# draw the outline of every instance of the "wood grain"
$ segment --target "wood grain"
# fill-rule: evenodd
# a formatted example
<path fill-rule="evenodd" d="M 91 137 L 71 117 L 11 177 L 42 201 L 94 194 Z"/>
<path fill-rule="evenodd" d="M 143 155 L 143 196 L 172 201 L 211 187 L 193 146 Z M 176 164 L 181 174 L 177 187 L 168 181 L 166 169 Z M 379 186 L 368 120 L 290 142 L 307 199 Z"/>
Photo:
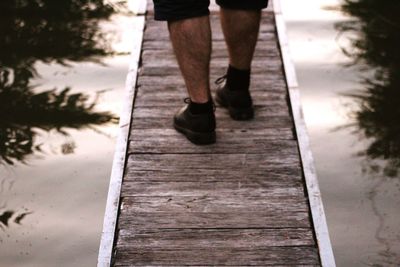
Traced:
<path fill-rule="evenodd" d="M 255 196 L 234 194 L 228 195 L 211 195 L 207 194 L 202 196 L 189 196 L 185 195 L 163 196 L 124 196 L 122 200 L 121 209 L 122 213 L 145 212 L 172 212 L 181 213 L 204 212 L 225 213 L 230 212 L 234 213 L 241 212 L 247 212 L 258 213 L 256 212 L 275 213 L 280 211 L 295 212 L 308 211 L 307 201 L 303 198 L 285 198 L 285 196 L 275 196 L 270 198 L 266 198 L 261 196 Z"/>
<path fill-rule="evenodd" d="M 180 154 L 195 153 L 208 154 L 219 153 L 223 154 L 242 153 L 250 154 L 265 153 L 270 153 L 270 151 L 275 151 L 279 152 L 280 156 L 291 154 L 298 154 L 297 147 L 297 142 L 293 140 L 272 140 L 264 137 L 263 133 L 250 135 L 246 132 L 239 131 L 235 133 L 226 131 L 217 131 L 217 143 L 205 146 L 197 146 L 189 142 L 183 136 L 172 129 L 157 129 L 153 131 L 148 131 L 139 129 L 136 135 L 131 134 L 128 153 L 165 153 Z"/>
<path fill-rule="evenodd" d="M 120 229 L 145 229 L 168 228 L 244 228 L 303 228 L 310 227 L 309 213 L 304 211 L 289 211 L 279 210 L 277 211 L 267 210 L 267 212 L 189 212 L 139 212 L 121 213 L 118 224 Z"/>
<path fill-rule="evenodd" d="M 137 119 L 142 118 L 168 118 L 172 119 L 173 115 L 184 105 L 185 105 L 181 99 L 181 106 L 156 106 L 150 107 L 146 106 L 142 107 L 134 107 L 133 118 Z M 285 101 L 272 101 L 266 105 L 255 105 L 254 107 L 255 119 L 276 116 L 289 116 L 289 109 Z M 216 118 L 221 120 L 222 119 L 228 119 L 229 115 L 226 109 L 222 108 L 216 108 Z"/>
<path fill-rule="evenodd" d="M 290 246 L 301 246 L 314 245 L 311 229 L 301 228 L 297 229 L 289 228 L 282 228 L 280 229 L 169 229 L 133 230 L 120 230 L 120 240 L 121 248 L 129 244 L 129 247 L 139 247 L 157 249 L 162 249 L 166 247 L 179 249 L 186 248 L 196 249 L 230 247 L 235 248 L 242 248 L 257 247 L 257 249 L 268 249 L 269 247 Z"/>
<path fill-rule="evenodd" d="M 268 116 L 262 117 L 258 113 L 257 116 L 258 120 L 248 121 L 237 121 L 231 120 L 226 116 L 226 111 L 223 111 L 225 114 L 220 115 L 224 117 L 218 117 L 218 121 L 217 121 L 219 129 L 229 129 L 246 130 L 274 128 L 287 128 L 293 129 L 292 118 L 288 116 Z M 155 117 L 143 118 L 143 116 L 140 120 L 138 119 L 133 120 L 131 125 L 132 129 L 136 129 L 167 128 L 172 128 L 172 121 L 171 117 Z"/>
<path fill-rule="evenodd" d="M 165 90 L 169 90 L 178 87 L 186 91 L 183 78 L 181 76 L 175 75 L 170 76 L 166 75 L 164 76 L 139 76 L 138 84 L 142 90 L 150 91 L 154 91 L 153 87 L 159 89 L 160 84 L 165 84 Z M 273 91 L 278 90 L 284 92 L 283 88 L 285 88 L 286 84 L 284 80 L 282 80 L 283 75 L 280 71 L 275 73 L 271 73 L 268 75 L 256 75 L 252 76 L 250 88 L 251 92 L 258 91 Z M 210 81 L 214 81 L 218 78 L 225 74 L 225 72 L 220 73 L 215 73 L 210 76 Z"/>
<path fill-rule="evenodd" d="M 136 264 L 128 266 L 153 265 L 165 266 L 176 265 L 180 266 L 193 265 L 206 265 L 210 266 L 219 265 L 245 265 L 249 266 L 254 265 L 258 266 L 277 265 L 285 265 L 294 266 L 302 264 L 318 264 L 318 254 L 315 247 L 307 246 L 298 246 L 292 247 L 268 247 L 267 249 L 249 248 L 213 248 L 195 249 L 185 248 L 179 249 L 173 248 L 169 249 L 168 247 L 158 250 L 154 250 L 150 248 L 137 248 L 125 249 L 121 248 L 117 249 L 116 254 L 119 263 L 114 266 L 122 266 L 133 261 Z"/>
<path fill-rule="evenodd" d="M 187 98 L 187 93 L 177 88 L 175 90 L 171 90 L 165 91 L 161 89 L 158 91 L 149 92 L 144 89 L 142 90 L 139 89 L 137 93 L 135 107 L 143 107 L 150 106 L 148 107 L 167 106 L 182 106 L 183 102 L 182 101 L 186 96 Z M 267 106 L 270 103 L 281 103 L 287 99 L 287 94 L 280 92 L 265 92 L 255 91 L 250 93 L 252 97 L 254 105 L 260 106 L 263 105 Z M 219 107 L 218 103 L 215 103 L 217 107 Z"/>
<path fill-rule="evenodd" d="M 172 128 L 172 117 L 184 104 L 182 100 L 187 96 L 184 82 L 172 50 L 166 23 L 156 22 L 148 16 L 144 35 L 141 60 L 131 124 L 116 234 L 117 240 L 114 249 L 114 266 L 320 266 L 318 250 L 314 237 L 307 194 L 304 190 L 303 174 L 292 116 L 288 103 L 288 92 L 278 45 L 273 14 L 270 10 L 263 12 L 261 28 L 252 66 L 251 91 L 255 107 L 255 120 L 241 122 L 232 120 L 226 109 L 216 106 L 217 128 L 217 143 L 209 146 L 195 146 Z M 211 13 L 210 18 L 213 31 L 213 48 L 210 77 L 212 92 L 217 88 L 212 82 L 225 74 L 229 60 L 217 13 Z"/>

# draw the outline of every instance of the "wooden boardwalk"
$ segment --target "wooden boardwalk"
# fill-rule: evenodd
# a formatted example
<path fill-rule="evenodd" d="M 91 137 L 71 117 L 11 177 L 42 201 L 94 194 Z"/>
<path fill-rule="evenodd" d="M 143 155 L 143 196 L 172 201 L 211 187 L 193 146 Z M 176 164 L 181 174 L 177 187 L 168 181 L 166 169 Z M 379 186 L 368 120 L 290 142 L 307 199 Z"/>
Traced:
<path fill-rule="evenodd" d="M 183 104 L 183 98 L 187 95 L 183 81 L 173 54 L 165 23 L 155 22 L 151 13 L 147 16 L 143 39 L 140 70 L 138 75 L 126 151 L 120 168 L 124 168 L 119 200 L 112 203 L 119 209 L 114 236 L 103 237 L 100 254 L 108 245 L 113 266 L 309 266 L 321 266 L 320 234 L 315 232 L 304 173 L 294 118 L 278 39 L 274 11 L 270 8 L 263 12 L 261 29 L 253 63 L 251 89 L 255 107 L 255 118 L 251 121 L 240 122 L 231 120 L 226 110 L 217 106 L 217 144 L 207 146 L 195 146 L 172 128 L 172 116 Z M 213 50 L 211 66 L 211 80 L 224 75 L 228 64 L 227 54 L 217 12 L 212 12 L 210 17 L 213 31 Z M 108 266 L 109 260 L 100 255 L 99 266 Z"/>

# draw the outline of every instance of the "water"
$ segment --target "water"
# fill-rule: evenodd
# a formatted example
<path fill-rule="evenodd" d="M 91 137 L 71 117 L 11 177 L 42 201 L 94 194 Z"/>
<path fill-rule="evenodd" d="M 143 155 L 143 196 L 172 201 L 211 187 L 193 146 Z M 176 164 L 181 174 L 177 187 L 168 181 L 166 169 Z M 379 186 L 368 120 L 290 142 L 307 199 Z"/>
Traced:
<path fill-rule="evenodd" d="M 6 2 L 1 4 L 0 13 L 0 72 L 0 232 L 0 266 L 95 266 L 97 258 L 117 129 L 117 118 L 122 105 L 125 82 L 129 61 L 129 53 L 134 42 L 135 19 L 125 6 L 104 6 L 101 1 L 79 1 L 76 8 L 70 0 L 55 1 L 42 1 L 44 13 L 37 15 L 33 1 L 20 1 L 17 8 Z M 66 87 L 71 89 L 61 94 Z"/>
<path fill-rule="evenodd" d="M 372 31 L 372 25 L 362 29 L 353 21 L 346 25 L 357 26 L 356 31 L 339 34 L 336 24 L 351 21 L 351 17 L 338 11 L 342 2 L 337 0 L 313 0 L 305 1 L 283 0 L 283 9 L 287 23 L 290 45 L 298 76 L 302 95 L 302 103 L 311 141 L 312 151 L 314 156 L 334 252 L 338 266 L 400 266 L 400 222 L 399 149 L 400 132 L 399 93 L 397 80 L 400 76 L 396 67 L 400 62 L 398 55 L 399 34 L 386 25 L 378 24 Z M 380 1 L 356 1 L 362 4 L 356 7 L 350 6 L 350 10 L 371 16 L 360 17 L 366 21 L 379 23 L 375 14 L 394 22 L 394 30 L 400 26 L 399 20 L 393 21 L 399 11 L 399 5 L 393 1 L 387 1 L 386 6 Z M 348 37 L 356 38 L 365 34 L 365 30 L 371 30 L 373 36 L 383 38 L 371 38 L 367 49 L 355 50 Z M 374 74 L 381 70 L 390 74 L 390 82 Z M 354 62 L 357 51 L 361 53 L 358 63 L 349 67 L 345 66 Z M 346 94 L 361 94 L 366 97 L 361 101 Z M 365 83 L 365 78 L 370 78 L 372 83 L 377 83 L 380 87 Z M 350 51 L 350 58 L 342 52 L 342 47 Z M 376 6 L 366 7 L 367 2 L 371 4 Z M 386 70 L 392 65 L 391 71 Z"/>

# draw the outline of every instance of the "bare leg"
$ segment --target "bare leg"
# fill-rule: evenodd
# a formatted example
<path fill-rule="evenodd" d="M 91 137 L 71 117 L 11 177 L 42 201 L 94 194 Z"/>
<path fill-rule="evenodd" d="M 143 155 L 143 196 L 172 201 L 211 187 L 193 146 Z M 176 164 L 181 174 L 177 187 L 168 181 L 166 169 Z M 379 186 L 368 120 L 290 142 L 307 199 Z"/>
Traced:
<path fill-rule="evenodd" d="M 211 50 L 211 32 L 209 16 L 203 16 L 182 20 L 169 22 L 168 25 L 170 36 L 174 50 L 181 71 L 190 97 L 193 102 L 200 103 L 204 103 L 208 101 L 210 97 L 209 74 L 209 69 Z"/>
<path fill-rule="evenodd" d="M 245 70 L 250 69 L 255 48 L 257 41 L 260 24 L 261 12 L 260 10 L 234 10 L 221 8 L 220 13 L 222 27 L 229 53 L 230 65 L 238 69 Z"/>

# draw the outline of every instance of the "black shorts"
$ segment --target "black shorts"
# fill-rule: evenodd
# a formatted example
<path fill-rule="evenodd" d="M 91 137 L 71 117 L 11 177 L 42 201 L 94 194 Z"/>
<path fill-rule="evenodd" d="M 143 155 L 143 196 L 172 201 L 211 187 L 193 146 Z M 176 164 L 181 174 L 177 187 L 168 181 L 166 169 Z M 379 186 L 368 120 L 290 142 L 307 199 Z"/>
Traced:
<path fill-rule="evenodd" d="M 210 0 L 153 0 L 154 4 L 154 14 L 155 20 L 169 21 L 178 20 L 207 15 L 209 14 L 209 8 Z M 216 3 L 220 6 L 227 9 L 250 10 L 259 10 L 268 7 L 268 0 L 216 0 Z"/>

